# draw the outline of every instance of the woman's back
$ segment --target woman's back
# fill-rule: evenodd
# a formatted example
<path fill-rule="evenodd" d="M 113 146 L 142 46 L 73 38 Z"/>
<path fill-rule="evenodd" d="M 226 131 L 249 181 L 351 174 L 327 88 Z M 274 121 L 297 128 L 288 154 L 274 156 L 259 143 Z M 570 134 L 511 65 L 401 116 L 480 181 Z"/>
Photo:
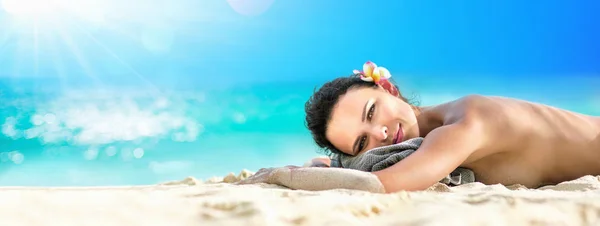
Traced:
<path fill-rule="evenodd" d="M 457 112 L 468 112 L 472 114 L 478 114 L 486 128 L 488 144 L 484 149 L 474 151 L 461 166 L 471 168 L 475 173 L 478 181 L 488 184 L 500 183 L 505 184 L 512 184 L 519 183 L 529 187 L 536 187 L 546 184 L 552 184 L 590 174 L 600 174 L 600 118 L 588 116 L 540 104 L 514 99 L 501 97 L 469 96 L 450 103 L 431 108 L 431 112 L 423 111 L 424 115 L 436 115 L 444 120 L 444 124 L 451 123 L 446 120 L 449 115 L 456 117 Z"/>

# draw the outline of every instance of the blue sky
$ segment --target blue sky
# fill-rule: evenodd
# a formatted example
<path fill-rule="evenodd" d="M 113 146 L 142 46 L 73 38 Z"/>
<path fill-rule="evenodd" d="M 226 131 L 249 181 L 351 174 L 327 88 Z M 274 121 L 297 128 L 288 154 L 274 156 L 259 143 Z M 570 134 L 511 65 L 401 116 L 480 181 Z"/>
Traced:
<path fill-rule="evenodd" d="M 227 1 L 207 0 L 200 1 L 178 0 L 149 5 L 142 0 L 127 2 L 86 0 L 81 2 L 103 2 L 102 7 L 72 6 L 71 14 L 59 15 L 53 23 L 52 15 L 40 19 L 35 37 L 33 23 L 5 12 L 0 17 L 2 32 L 0 36 L 2 76 L 55 76 L 59 74 L 56 61 L 62 61 L 64 74 L 79 76 L 82 64 L 86 64 L 96 74 L 133 74 L 126 64 L 146 76 L 161 78 L 161 73 L 174 72 L 180 76 L 207 77 L 211 74 L 221 74 L 233 79 L 260 81 L 267 79 L 302 80 L 310 78 L 332 77 L 347 73 L 368 59 L 385 65 L 397 74 L 406 74 L 435 76 L 519 76 L 538 77 L 597 74 L 600 70 L 600 47 L 596 40 L 600 40 L 599 15 L 600 3 L 589 1 L 521 1 L 511 0 L 491 3 L 479 1 L 385 1 L 381 0 L 311 1 L 249 0 L 259 6 L 242 8 L 249 12 L 260 11 L 260 4 L 272 2 L 263 14 L 249 16 L 236 12 Z M 232 4 L 240 4 L 241 0 L 231 0 Z M 36 52 L 38 56 L 36 72 Z"/>
<path fill-rule="evenodd" d="M 407 80 L 425 86 L 429 82 L 443 81 L 453 87 L 464 81 L 508 80 L 518 78 L 537 83 L 554 82 L 568 80 L 567 76 L 596 77 L 600 71 L 600 30 L 598 13 L 600 4 L 592 1 L 521 1 L 511 0 L 491 3 L 479 1 L 385 1 L 381 0 L 311 1 L 252 0 L 254 6 L 241 5 L 241 0 L 222 1 L 212 0 L 195 1 L 187 0 L 166 1 L 160 4 L 146 4 L 141 0 L 128 2 L 87 0 L 81 2 L 104 3 L 96 7 L 72 5 L 66 13 L 39 18 L 37 25 L 25 16 L 17 17 L 4 11 L 0 16 L 0 76 L 14 78 L 47 77 L 74 80 L 80 79 L 105 82 L 118 81 L 174 82 L 171 76 L 176 76 L 180 82 L 204 83 L 203 80 L 217 78 L 224 83 L 325 80 L 348 73 L 368 59 L 389 67 L 400 81 Z"/>
<path fill-rule="evenodd" d="M 178 0 L 140 7 L 132 5 L 145 3 L 139 0 L 125 4 L 114 1 L 103 1 L 107 12 L 98 13 L 108 18 L 105 24 L 95 23 L 93 16 L 83 15 L 83 21 L 61 15 L 60 27 L 74 39 L 86 55 L 98 53 L 91 40 L 75 28 L 75 24 L 94 33 L 97 39 L 115 51 L 122 45 L 140 42 L 145 28 L 172 32 L 175 40 L 168 58 L 183 60 L 187 63 L 207 58 L 213 58 L 206 62 L 222 65 L 243 60 L 243 68 L 250 67 L 250 62 L 262 64 L 275 60 L 296 62 L 306 68 L 307 61 L 314 60 L 340 64 L 339 68 L 349 67 L 368 58 L 399 67 L 398 71 L 476 73 L 570 73 L 577 72 L 584 73 L 597 72 L 599 66 L 591 64 L 598 61 L 600 53 L 598 45 L 592 45 L 599 37 L 596 13 L 600 4 L 589 1 L 521 1 L 511 0 L 493 3 L 478 1 L 385 1 L 381 0 L 321 1 L 296 1 L 254 0 L 249 2 L 273 2 L 265 12 L 257 16 L 246 16 L 236 12 L 226 1 L 208 0 L 200 1 Z M 14 51 L 14 44 L 31 38 L 24 21 L 18 29 L 13 26 L 16 19 L 5 13 L 2 18 L 4 25 L 3 33 L 20 30 L 20 37 L 9 39 L 3 49 L 3 53 Z M 126 59 L 128 55 L 143 56 L 141 46 L 120 49 Z M 39 21 L 39 33 L 52 33 L 53 28 L 45 21 Z M 109 9 L 125 15 L 111 17 Z M 245 59 L 250 55 L 257 56 L 254 60 Z M 126 38 L 127 33 L 140 37 Z M 74 10 L 91 10 L 82 6 Z M 5 59 L 4 64 L 14 63 Z M 119 34 L 114 29 L 125 31 Z M 148 55 L 141 58 L 153 59 Z"/>

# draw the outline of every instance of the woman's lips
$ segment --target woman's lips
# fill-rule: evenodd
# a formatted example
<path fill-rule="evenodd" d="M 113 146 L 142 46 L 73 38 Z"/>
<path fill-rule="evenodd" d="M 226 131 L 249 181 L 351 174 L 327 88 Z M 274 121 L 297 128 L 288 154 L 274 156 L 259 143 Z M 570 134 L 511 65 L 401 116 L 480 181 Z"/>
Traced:
<path fill-rule="evenodd" d="M 395 144 L 399 143 L 403 141 L 403 138 L 404 134 L 402 130 L 402 126 L 403 125 L 399 124 L 398 129 L 394 137 L 393 143 Z"/>

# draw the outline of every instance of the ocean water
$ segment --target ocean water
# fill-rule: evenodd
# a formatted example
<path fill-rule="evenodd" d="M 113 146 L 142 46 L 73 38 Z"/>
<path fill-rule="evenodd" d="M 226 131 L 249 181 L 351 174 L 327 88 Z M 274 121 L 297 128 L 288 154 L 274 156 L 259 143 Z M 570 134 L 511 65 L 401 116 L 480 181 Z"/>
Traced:
<path fill-rule="evenodd" d="M 321 154 L 314 144 L 304 124 L 304 103 L 321 82 L 313 80 L 306 81 L 245 84 L 194 89 L 185 86 L 164 88 L 139 85 L 112 85 L 95 86 L 85 83 L 63 86 L 57 80 L 23 79 L 2 79 L 0 83 L 0 185 L 23 186 L 92 186 L 153 184 L 192 176 L 202 179 L 238 172 L 243 169 L 256 170 L 260 168 L 289 165 L 301 165 L 304 161 Z M 543 92 L 529 92 L 533 94 L 512 94 L 513 97 L 536 101 L 571 110 L 594 115 L 600 115 L 600 108 L 584 95 L 561 98 L 546 98 Z M 413 97 L 422 105 L 437 104 L 460 97 L 460 92 L 451 91 L 425 91 Z M 473 87 L 484 87 L 489 78 L 472 81 Z M 584 79 L 562 81 L 562 85 L 573 81 L 583 87 Z M 500 91 L 490 93 L 508 96 L 512 93 Z M 510 90 L 520 90 L 516 84 Z M 522 90 L 532 86 L 524 84 Z M 418 87 L 427 90 L 426 86 Z"/>
<path fill-rule="evenodd" d="M 5 80 L 0 97 L 1 126 L 0 147 L 0 185 L 25 185 L 34 186 L 150 184 L 192 176 L 203 179 L 213 176 L 223 176 L 230 172 L 238 173 L 242 169 L 256 170 L 263 167 L 299 164 L 318 154 L 304 125 L 303 105 L 314 87 L 270 84 L 232 87 L 221 89 L 144 91 L 135 86 L 94 89 L 89 87 L 64 89 L 56 88 L 40 89 L 21 81 L 8 84 Z"/>

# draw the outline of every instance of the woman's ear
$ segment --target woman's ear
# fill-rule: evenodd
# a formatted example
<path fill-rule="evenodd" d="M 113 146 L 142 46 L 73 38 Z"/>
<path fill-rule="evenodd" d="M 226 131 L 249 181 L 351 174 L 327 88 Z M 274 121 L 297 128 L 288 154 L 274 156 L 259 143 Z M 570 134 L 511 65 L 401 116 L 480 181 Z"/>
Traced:
<path fill-rule="evenodd" d="M 420 115 L 421 111 L 421 108 L 418 107 L 414 105 L 410 105 L 410 106 L 413 110 L 413 111 L 417 116 Z"/>
<path fill-rule="evenodd" d="M 397 88 L 388 80 L 382 80 L 381 82 L 380 80 L 379 86 L 392 95 L 398 97 L 400 97 L 400 94 Z"/>

